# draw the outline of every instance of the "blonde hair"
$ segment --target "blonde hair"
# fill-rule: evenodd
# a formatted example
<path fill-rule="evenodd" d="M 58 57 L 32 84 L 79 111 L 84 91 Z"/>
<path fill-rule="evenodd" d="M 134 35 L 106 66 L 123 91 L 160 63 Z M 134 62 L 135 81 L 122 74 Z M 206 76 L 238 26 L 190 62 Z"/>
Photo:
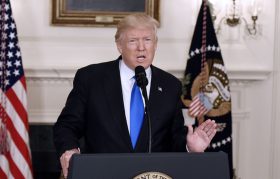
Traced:
<path fill-rule="evenodd" d="M 119 22 L 117 26 L 117 30 L 115 36 L 115 40 L 116 42 L 122 38 L 122 35 L 127 29 L 132 28 L 151 28 L 154 32 L 157 39 L 157 29 L 159 26 L 159 24 L 157 20 L 156 20 L 150 16 L 143 13 L 135 13 L 137 14 L 132 14 L 127 16 L 123 18 L 123 20 Z"/>

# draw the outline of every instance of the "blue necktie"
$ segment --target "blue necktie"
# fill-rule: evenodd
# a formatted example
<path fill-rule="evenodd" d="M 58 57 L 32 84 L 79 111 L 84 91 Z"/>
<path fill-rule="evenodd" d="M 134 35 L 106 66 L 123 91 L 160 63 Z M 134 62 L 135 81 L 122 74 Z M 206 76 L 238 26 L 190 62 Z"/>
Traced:
<path fill-rule="evenodd" d="M 143 120 L 144 114 L 144 107 L 141 92 L 135 81 L 131 94 L 130 107 L 130 135 L 133 147 L 134 149 L 136 144 L 139 135 Z"/>

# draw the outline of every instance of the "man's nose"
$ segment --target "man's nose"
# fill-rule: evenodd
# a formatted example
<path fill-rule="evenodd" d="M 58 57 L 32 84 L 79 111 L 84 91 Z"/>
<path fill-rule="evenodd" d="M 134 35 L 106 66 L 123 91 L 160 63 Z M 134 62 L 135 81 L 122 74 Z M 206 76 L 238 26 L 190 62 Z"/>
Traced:
<path fill-rule="evenodd" d="M 145 50 L 145 44 L 143 40 L 139 40 L 138 46 L 138 50 L 142 51 Z"/>

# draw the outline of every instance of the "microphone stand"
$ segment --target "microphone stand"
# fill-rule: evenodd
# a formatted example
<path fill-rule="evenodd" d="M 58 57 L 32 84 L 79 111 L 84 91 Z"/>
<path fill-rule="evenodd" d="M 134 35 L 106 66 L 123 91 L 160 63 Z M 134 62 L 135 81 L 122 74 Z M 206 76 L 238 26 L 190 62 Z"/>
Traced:
<path fill-rule="evenodd" d="M 151 125 L 151 121 L 150 117 L 149 106 L 147 94 L 146 86 L 141 86 L 142 93 L 145 101 L 145 116 L 148 121 L 148 132 L 149 140 L 148 149 L 148 153 L 151 153 L 152 140 Z"/>
<path fill-rule="evenodd" d="M 147 80 L 145 70 L 143 66 L 137 66 L 135 69 L 135 76 L 137 83 L 137 85 L 141 88 L 143 97 L 144 97 L 145 103 L 145 117 L 148 121 L 148 134 L 149 138 L 148 147 L 148 153 L 151 153 L 152 142 L 151 121 L 150 117 L 149 106 L 147 92 L 146 87 L 148 83 L 148 78 Z"/>

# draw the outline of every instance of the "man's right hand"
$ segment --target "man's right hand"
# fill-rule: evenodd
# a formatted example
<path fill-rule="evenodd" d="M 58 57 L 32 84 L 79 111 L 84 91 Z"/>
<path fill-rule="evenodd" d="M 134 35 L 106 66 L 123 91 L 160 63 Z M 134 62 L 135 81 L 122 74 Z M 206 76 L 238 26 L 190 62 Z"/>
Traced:
<path fill-rule="evenodd" d="M 80 150 L 78 149 L 71 149 L 73 150 L 68 150 L 63 153 L 60 158 L 60 163 L 61 165 L 64 178 L 67 178 L 68 172 L 69 162 L 73 154 L 78 153 L 76 154 L 80 154 Z"/>

